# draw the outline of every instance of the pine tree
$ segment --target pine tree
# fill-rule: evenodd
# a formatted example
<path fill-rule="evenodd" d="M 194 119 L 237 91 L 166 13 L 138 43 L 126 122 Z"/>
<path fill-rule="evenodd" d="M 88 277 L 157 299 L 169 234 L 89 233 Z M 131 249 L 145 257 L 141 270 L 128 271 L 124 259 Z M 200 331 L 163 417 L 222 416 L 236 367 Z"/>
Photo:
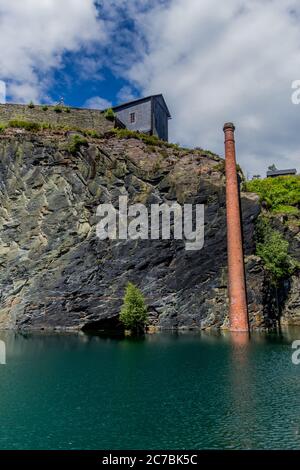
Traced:
<path fill-rule="evenodd" d="M 133 284 L 129 282 L 127 285 L 123 305 L 121 309 L 120 317 L 119 317 L 125 328 L 131 330 L 132 332 L 139 333 L 144 332 L 146 326 L 148 322 L 147 308 L 146 306 L 144 297 L 141 291 Z"/>

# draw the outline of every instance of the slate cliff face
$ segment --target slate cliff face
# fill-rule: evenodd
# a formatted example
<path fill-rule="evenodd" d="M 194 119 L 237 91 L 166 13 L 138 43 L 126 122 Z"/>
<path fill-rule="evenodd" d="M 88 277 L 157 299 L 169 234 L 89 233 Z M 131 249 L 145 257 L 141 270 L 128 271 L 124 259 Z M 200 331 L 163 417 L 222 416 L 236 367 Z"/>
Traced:
<path fill-rule="evenodd" d="M 93 328 L 114 327 L 118 326 L 118 316 L 126 283 L 131 280 L 142 289 L 147 301 L 152 324 L 165 328 L 227 326 L 225 193 L 224 178 L 219 169 L 219 158 L 199 151 L 188 151 L 150 146 L 136 139 L 118 139 L 112 136 L 100 139 L 91 139 L 74 155 L 66 150 L 70 138 L 61 131 L 32 134 L 23 131 L 7 130 L 0 137 L 0 328 L 35 329 Z M 205 203 L 205 245 L 201 251 L 186 251 L 182 241 L 147 240 L 129 241 L 98 241 L 95 230 L 97 222 L 96 209 L 99 204 L 110 202 L 117 208 L 119 195 L 129 195 L 129 203 L 141 202 L 147 204 L 176 200 L 180 203 Z M 271 326 L 275 321 L 264 313 L 264 272 L 260 260 L 254 256 L 253 234 L 255 219 L 260 211 L 257 196 L 242 193 L 245 251 L 247 262 L 248 295 L 252 327 Z"/>

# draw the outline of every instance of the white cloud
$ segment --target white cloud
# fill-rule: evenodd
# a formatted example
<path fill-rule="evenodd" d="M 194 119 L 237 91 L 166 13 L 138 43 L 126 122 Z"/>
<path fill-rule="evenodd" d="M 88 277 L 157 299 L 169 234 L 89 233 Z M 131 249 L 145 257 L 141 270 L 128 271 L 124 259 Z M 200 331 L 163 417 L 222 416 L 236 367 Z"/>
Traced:
<path fill-rule="evenodd" d="M 30 83 L 25 81 L 23 82 L 16 82 L 12 81 L 9 86 L 9 92 L 13 99 L 17 103 L 28 103 L 32 101 L 37 104 L 40 100 L 41 89 L 38 84 L 39 83 L 34 82 Z"/>
<path fill-rule="evenodd" d="M 279 167 L 299 166 L 300 154 L 300 107 L 291 103 L 291 83 L 300 77 L 300 6 L 298 0 L 254 0 L 250 2 L 243 0 L 228 0 L 224 3 L 217 0 L 172 0 L 166 4 L 156 2 L 156 8 L 145 13 L 136 14 L 135 19 L 144 35 L 146 45 L 141 59 L 133 63 L 125 76 L 145 94 L 163 92 L 169 105 L 173 118 L 171 122 L 171 139 L 185 144 L 206 147 L 223 154 L 223 123 L 233 120 L 237 128 L 236 136 L 239 161 L 247 171 L 264 174 L 267 166 L 273 162 Z"/>
<path fill-rule="evenodd" d="M 87 47 L 94 41 L 104 43 L 106 39 L 103 23 L 98 17 L 98 13 L 93 0 L 13 0 L 0 0 L 0 42 L 1 46 L 0 65 L 0 79 L 8 81 L 8 91 L 12 98 L 18 101 L 28 101 L 29 98 L 38 100 L 49 84 L 49 73 L 62 65 L 63 55 L 67 51 L 75 52 L 86 46 Z"/>
<path fill-rule="evenodd" d="M 291 103 L 292 82 L 300 78 L 300 6 L 298 0 L 225 0 L 130 0 L 0 0 L 0 79 L 7 81 L 9 94 L 16 101 L 27 102 L 32 99 L 37 102 L 44 97 L 51 85 L 51 72 L 63 65 L 64 52 L 80 52 L 81 70 L 77 77 L 103 79 L 101 65 L 108 67 L 118 76 L 128 80 L 129 86 L 123 86 L 117 96 L 118 101 L 126 101 L 135 97 L 135 89 L 141 94 L 164 93 L 173 117 L 170 123 L 170 138 L 174 141 L 193 146 L 199 146 L 223 153 L 223 122 L 231 120 L 235 122 L 238 160 L 247 171 L 263 174 L 268 164 L 275 163 L 278 168 L 296 166 L 299 171 L 300 141 L 299 123 L 300 107 Z M 111 105 L 105 98 L 94 96 L 85 105 L 103 109 Z"/>
<path fill-rule="evenodd" d="M 123 102 L 127 102 L 135 99 L 136 97 L 131 87 L 127 85 L 124 85 L 119 91 L 117 95 L 117 98 L 118 102 L 122 103 Z"/>
<path fill-rule="evenodd" d="M 6 84 L 5 82 L 0 80 L 0 104 L 5 104 L 6 102 Z"/>
<path fill-rule="evenodd" d="M 91 109 L 97 109 L 104 110 L 111 107 L 112 105 L 112 103 L 106 99 L 99 96 L 95 96 L 90 98 L 85 102 L 84 107 Z"/>

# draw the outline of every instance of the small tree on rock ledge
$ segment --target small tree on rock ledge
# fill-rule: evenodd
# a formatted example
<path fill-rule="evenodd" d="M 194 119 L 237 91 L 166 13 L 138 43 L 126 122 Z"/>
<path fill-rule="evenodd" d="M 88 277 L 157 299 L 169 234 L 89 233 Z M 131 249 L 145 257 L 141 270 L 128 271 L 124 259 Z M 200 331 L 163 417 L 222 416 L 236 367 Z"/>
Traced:
<path fill-rule="evenodd" d="M 105 112 L 104 115 L 107 120 L 114 121 L 115 117 L 115 114 L 112 108 L 108 108 Z"/>
<path fill-rule="evenodd" d="M 120 315 L 120 321 L 122 322 L 126 329 L 130 330 L 136 334 L 143 333 L 148 322 L 147 308 L 146 306 L 144 297 L 141 291 L 133 284 L 129 282 L 127 286 L 123 304 Z"/>

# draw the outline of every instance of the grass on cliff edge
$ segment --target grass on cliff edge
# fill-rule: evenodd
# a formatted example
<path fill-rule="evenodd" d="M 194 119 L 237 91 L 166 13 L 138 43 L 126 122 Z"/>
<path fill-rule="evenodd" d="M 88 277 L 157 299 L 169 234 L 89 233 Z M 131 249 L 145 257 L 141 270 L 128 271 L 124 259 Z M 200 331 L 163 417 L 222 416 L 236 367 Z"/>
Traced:
<path fill-rule="evenodd" d="M 8 124 L 0 123 L 0 133 L 9 128 L 17 128 L 26 130 L 32 132 L 38 132 L 43 130 L 64 131 L 62 132 L 74 131 L 79 133 L 86 137 L 98 139 L 113 137 L 128 139 L 133 138 L 141 141 L 150 147 L 168 148 L 188 152 L 197 151 L 204 155 L 216 160 L 219 161 L 220 157 L 214 153 L 208 150 L 204 150 L 198 147 L 194 149 L 184 148 L 175 143 L 171 143 L 161 140 L 155 136 L 125 129 L 114 128 L 102 134 L 92 129 L 84 129 L 73 126 L 74 127 L 47 123 L 40 123 L 16 119 L 17 120 L 10 120 Z"/>
<path fill-rule="evenodd" d="M 300 215 L 300 175 L 295 176 L 282 176 L 274 178 L 258 179 L 245 182 L 244 186 L 244 190 L 256 193 L 259 195 L 261 202 L 265 202 L 266 208 L 272 213 L 276 214 Z"/>
<path fill-rule="evenodd" d="M 2 132 L 6 129 L 13 128 L 23 129 L 32 132 L 37 132 L 46 129 L 50 129 L 52 125 L 45 123 L 40 123 L 23 120 L 15 119 L 16 120 L 11 120 L 7 123 L 9 124 L 4 124 L 0 123 L 0 132 Z"/>
<path fill-rule="evenodd" d="M 178 150 L 187 150 L 182 148 L 177 144 L 170 143 L 159 139 L 159 138 L 153 135 L 144 134 L 137 131 L 133 131 L 126 129 L 120 129 L 116 128 L 111 130 L 108 134 L 110 135 L 114 135 L 119 138 L 129 139 L 130 138 L 134 138 L 139 140 L 149 145 L 155 146 L 172 148 Z"/>
<path fill-rule="evenodd" d="M 133 138 L 139 140 L 152 147 L 170 148 L 175 150 L 186 151 L 186 152 L 197 151 L 201 152 L 201 154 L 209 156 L 215 158 L 219 161 L 219 156 L 210 151 L 198 147 L 194 149 L 183 147 L 176 143 L 171 143 L 160 139 L 156 136 L 142 133 L 138 131 L 133 131 L 126 129 L 115 128 L 105 134 L 108 135 L 112 135 L 117 137 L 121 139 L 128 139 Z"/>
<path fill-rule="evenodd" d="M 87 137 L 96 138 L 100 139 L 104 137 L 104 135 L 100 134 L 96 131 L 92 129 L 85 129 L 79 128 L 75 126 L 69 126 L 47 123 L 48 122 L 40 123 L 29 121 L 16 119 L 10 121 L 6 124 L 0 122 L 0 133 L 5 131 L 6 129 L 15 128 L 19 129 L 23 129 L 30 132 L 38 132 L 44 130 L 62 131 L 63 132 L 74 131 L 79 133 Z"/>

